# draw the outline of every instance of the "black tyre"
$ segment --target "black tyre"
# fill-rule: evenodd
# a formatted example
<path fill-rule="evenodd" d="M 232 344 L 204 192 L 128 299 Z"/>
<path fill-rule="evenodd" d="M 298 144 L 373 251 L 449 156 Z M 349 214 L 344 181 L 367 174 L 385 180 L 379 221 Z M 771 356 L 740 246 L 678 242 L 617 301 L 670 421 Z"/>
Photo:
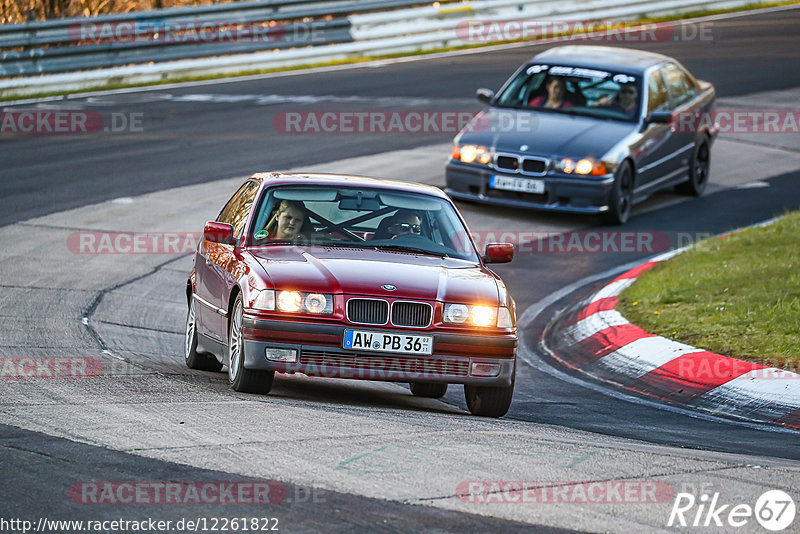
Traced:
<path fill-rule="evenodd" d="M 696 145 L 690 162 L 689 173 L 689 180 L 676 186 L 676 191 L 681 194 L 699 197 L 702 195 L 708 182 L 710 166 L 710 149 L 707 141 L 704 140 Z"/>
<path fill-rule="evenodd" d="M 626 161 L 621 164 L 617 171 L 613 189 L 609 202 L 609 210 L 604 215 L 605 222 L 612 225 L 623 225 L 628 221 L 632 207 L 633 201 L 634 175 L 630 163 Z"/>
<path fill-rule="evenodd" d="M 448 384 L 434 383 L 410 383 L 410 389 L 412 394 L 417 397 L 434 398 L 441 398 L 447 393 Z"/>
<path fill-rule="evenodd" d="M 467 385 L 464 386 L 465 396 L 466 402 L 469 410 L 473 415 L 498 418 L 506 414 L 510 407 L 512 400 L 514 388 L 514 380 L 512 377 L 512 382 L 510 386 L 504 386 L 494 387 Z"/>
<path fill-rule="evenodd" d="M 274 371 L 254 370 L 244 368 L 244 343 L 242 329 L 243 306 L 240 293 L 235 299 L 229 323 L 228 347 L 229 363 L 229 382 L 234 390 L 238 392 L 262 394 L 268 394 L 274 381 Z"/>
<path fill-rule="evenodd" d="M 184 348 L 186 365 L 191 369 L 219 372 L 222 368 L 222 364 L 218 361 L 214 355 L 197 352 L 197 342 L 196 315 L 194 299 L 191 298 L 187 315 L 185 333 L 185 343 Z"/>

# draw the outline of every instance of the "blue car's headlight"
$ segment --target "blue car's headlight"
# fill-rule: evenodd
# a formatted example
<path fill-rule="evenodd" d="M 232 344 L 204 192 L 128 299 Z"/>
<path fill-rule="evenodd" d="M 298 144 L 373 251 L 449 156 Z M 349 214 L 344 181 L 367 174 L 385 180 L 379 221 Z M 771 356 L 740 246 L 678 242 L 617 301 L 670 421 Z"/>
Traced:
<path fill-rule="evenodd" d="M 604 163 L 596 161 L 591 158 L 585 158 L 577 160 L 569 158 L 563 158 L 556 161 L 554 165 L 555 169 L 566 174 L 601 176 L 607 174 L 608 172 Z"/>
<path fill-rule="evenodd" d="M 461 161 L 465 163 L 471 163 L 490 164 L 493 158 L 491 151 L 484 146 L 472 145 L 454 145 L 453 150 L 451 155 L 453 159 Z"/>

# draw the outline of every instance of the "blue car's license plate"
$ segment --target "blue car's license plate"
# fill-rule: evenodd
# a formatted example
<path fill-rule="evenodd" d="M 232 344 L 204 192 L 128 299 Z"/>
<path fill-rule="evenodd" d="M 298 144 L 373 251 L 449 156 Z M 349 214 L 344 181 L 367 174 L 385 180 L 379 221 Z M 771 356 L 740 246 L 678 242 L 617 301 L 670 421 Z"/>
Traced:
<path fill-rule="evenodd" d="M 545 192 L 545 185 L 544 181 L 535 179 L 511 177 L 496 175 L 492 175 L 489 184 L 490 188 L 530 193 L 541 194 Z"/>

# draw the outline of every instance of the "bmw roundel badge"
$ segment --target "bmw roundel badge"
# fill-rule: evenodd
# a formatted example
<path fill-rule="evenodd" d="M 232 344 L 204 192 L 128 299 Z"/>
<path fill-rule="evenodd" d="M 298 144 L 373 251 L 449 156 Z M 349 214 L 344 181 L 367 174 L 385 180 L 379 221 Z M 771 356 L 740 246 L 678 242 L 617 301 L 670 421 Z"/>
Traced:
<path fill-rule="evenodd" d="M 396 286 L 389 284 L 385 284 L 381 286 L 382 288 L 383 289 L 387 291 L 394 291 L 396 290 Z"/>

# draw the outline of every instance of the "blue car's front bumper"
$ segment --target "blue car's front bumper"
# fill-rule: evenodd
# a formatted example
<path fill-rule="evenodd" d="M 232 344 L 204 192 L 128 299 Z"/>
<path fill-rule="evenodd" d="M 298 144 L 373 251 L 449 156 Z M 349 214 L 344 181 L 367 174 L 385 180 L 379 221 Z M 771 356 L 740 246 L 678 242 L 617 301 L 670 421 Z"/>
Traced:
<path fill-rule="evenodd" d="M 609 199 L 614 183 L 613 175 L 594 177 L 573 178 L 549 173 L 543 176 L 525 176 L 500 172 L 490 168 L 467 164 L 451 160 L 446 167 L 446 192 L 451 198 L 501 205 L 542 210 L 592 214 L 608 211 Z M 541 194 L 527 193 L 494 189 L 489 186 L 491 175 L 538 179 L 545 183 L 545 192 Z"/>

